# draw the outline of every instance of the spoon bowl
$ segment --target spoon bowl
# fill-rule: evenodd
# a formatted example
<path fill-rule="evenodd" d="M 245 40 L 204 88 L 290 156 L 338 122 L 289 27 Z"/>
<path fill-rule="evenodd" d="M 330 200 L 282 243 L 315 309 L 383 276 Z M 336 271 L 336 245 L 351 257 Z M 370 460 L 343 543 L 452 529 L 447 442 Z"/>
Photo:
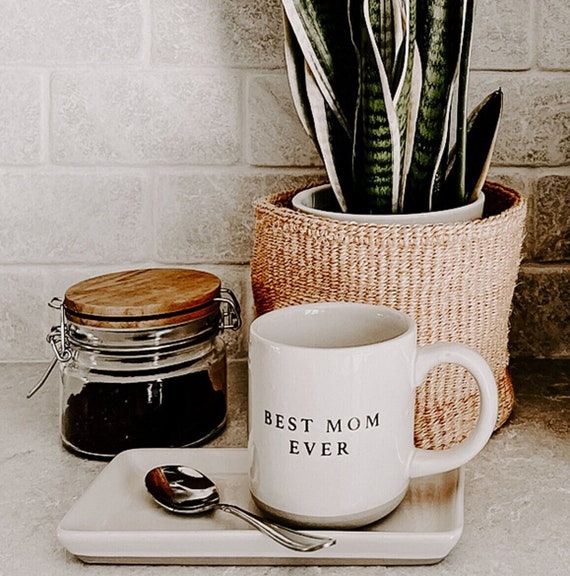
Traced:
<path fill-rule="evenodd" d="M 241 518 L 280 544 L 290 549 L 301 552 L 311 552 L 334 545 L 336 541 L 332 538 L 323 537 L 294 530 L 263 518 L 232 504 L 221 503 L 219 493 L 213 481 L 196 469 L 180 465 L 166 465 L 151 469 L 145 476 L 145 484 L 148 491 L 157 503 L 168 511 L 181 514 L 198 514 L 217 509 L 230 513 Z"/>
<path fill-rule="evenodd" d="M 190 467 L 175 465 L 155 467 L 148 472 L 145 478 L 145 483 L 148 491 L 161 506 L 172 512 L 184 514 L 199 514 L 213 509 L 220 503 L 220 496 L 214 483 L 200 472 Z"/>

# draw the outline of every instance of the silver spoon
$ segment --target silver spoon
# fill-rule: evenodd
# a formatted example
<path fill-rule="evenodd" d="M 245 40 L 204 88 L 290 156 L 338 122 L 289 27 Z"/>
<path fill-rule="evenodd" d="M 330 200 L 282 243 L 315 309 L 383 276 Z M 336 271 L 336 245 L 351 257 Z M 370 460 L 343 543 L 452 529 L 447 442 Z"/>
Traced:
<path fill-rule="evenodd" d="M 244 520 L 280 544 L 290 549 L 302 552 L 310 552 L 334 545 L 336 541 L 331 538 L 315 536 L 303 533 L 266 520 L 235 505 L 220 502 L 220 496 L 214 483 L 199 471 L 189 467 L 178 465 L 167 465 L 154 468 L 145 475 L 145 484 L 148 491 L 158 504 L 172 512 L 186 514 L 197 514 L 217 508 L 235 515 Z"/>

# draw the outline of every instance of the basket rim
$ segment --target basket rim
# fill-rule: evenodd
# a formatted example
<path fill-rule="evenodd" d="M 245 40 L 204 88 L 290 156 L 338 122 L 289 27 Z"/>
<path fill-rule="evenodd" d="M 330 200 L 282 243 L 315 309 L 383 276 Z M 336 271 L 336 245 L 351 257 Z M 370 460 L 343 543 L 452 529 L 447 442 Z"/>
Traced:
<path fill-rule="evenodd" d="M 504 220 L 514 218 L 518 215 L 526 214 L 527 200 L 523 194 L 507 186 L 487 180 L 483 187 L 483 192 L 502 196 L 509 205 L 494 214 L 484 214 L 481 219 L 461 222 L 417 224 L 385 224 L 335 220 L 327 217 L 297 211 L 290 204 L 291 199 L 297 192 L 315 186 L 328 183 L 321 181 L 298 188 L 261 197 L 254 204 L 255 210 L 259 213 L 271 213 L 275 216 L 300 223 L 324 226 L 330 229 L 341 228 L 345 230 L 349 229 L 387 231 L 428 231 L 432 234 L 440 232 L 446 235 L 494 227 L 501 224 Z"/>

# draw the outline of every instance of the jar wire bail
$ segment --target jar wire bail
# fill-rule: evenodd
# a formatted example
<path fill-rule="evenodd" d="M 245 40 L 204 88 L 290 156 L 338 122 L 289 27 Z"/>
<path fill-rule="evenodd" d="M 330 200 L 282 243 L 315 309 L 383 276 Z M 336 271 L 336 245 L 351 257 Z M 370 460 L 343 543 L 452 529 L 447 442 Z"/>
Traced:
<path fill-rule="evenodd" d="M 60 324 L 52 327 L 46 338 L 47 342 L 51 345 L 54 355 L 47 368 L 36 385 L 27 393 L 26 398 L 31 398 L 45 383 L 58 362 L 67 363 L 71 358 L 71 350 L 66 346 L 67 340 L 65 322 L 63 307 L 63 300 L 58 297 L 54 297 L 48 304 L 49 307 L 60 311 Z"/>
<path fill-rule="evenodd" d="M 221 296 L 213 299 L 220 304 L 221 315 L 219 327 L 222 331 L 227 329 L 236 330 L 240 328 L 242 323 L 241 316 L 241 311 L 239 303 L 234 293 L 230 289 L 221 287 L 220 292 Z"/>

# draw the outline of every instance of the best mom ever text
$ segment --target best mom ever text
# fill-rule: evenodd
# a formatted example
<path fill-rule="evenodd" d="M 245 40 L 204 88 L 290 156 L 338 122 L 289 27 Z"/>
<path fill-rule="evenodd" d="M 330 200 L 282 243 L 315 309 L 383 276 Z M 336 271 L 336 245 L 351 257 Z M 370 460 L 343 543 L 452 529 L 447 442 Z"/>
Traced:
<path fill-rule="evenodd" d="M 264 409 L 264 425 L 280 430 L 291 432 L 300 432 L 304 434 L 309 434 L 318 430 L 326 434 L 353 433 L 364 430 L 378 428 L 380 424 L 379 412 L 361 417 L 354 416 L 346 419 L 338 418 L 327 418 L 319 422 L 315 418 L 288 416 Z M 347 441 L 335 439 L 319 441 L 288 439 L 288 453 L 292 455 L 301 455 L 327 457 L 349 455 L 349 445 Z"/>

